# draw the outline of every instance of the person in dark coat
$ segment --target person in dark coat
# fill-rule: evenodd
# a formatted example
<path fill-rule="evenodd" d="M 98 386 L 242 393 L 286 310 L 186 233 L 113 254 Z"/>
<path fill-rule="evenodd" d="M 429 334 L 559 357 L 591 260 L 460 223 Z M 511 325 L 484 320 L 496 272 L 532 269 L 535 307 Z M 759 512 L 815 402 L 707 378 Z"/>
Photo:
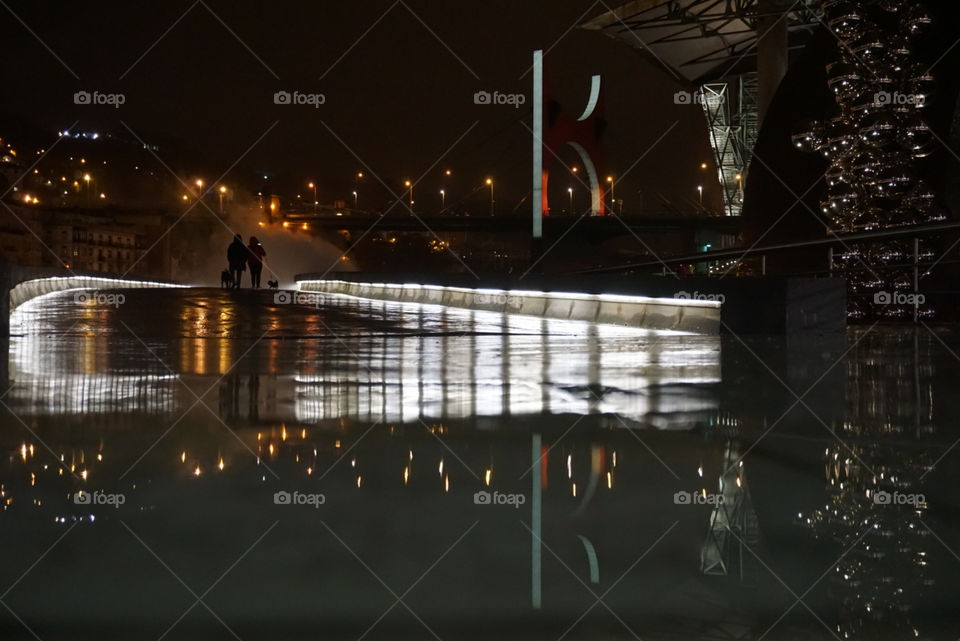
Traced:
<path fill-rule="evenodd" d="M 245 269 L 247 258 L 247 251 L 240 234 L 236 234 L 232 243 L 228 246 L 227 257 L 229 269 L 232 279 L 232 288 L 239 288 L 242 274 Z"/>
<path fill-rule="evenodd" d="M 247 250 L 247 262 L 250 268 L 252 287 L 256 289 L 260 288 L 260 281 L 263 264 L 263 260 L 266 254 L 264 248 L 255 236 L 251 236 Z"/>

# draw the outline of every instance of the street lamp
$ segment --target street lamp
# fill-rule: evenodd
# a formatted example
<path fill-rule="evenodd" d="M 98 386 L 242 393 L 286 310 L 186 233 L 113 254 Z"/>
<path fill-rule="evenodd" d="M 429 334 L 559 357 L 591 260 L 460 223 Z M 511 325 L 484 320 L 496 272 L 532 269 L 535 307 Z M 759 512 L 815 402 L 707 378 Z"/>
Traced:
<path fill-rule="evenodd" d="M 495 216 L 495 210 L 494 187 L 494 182 L 492 178 L 487 178 L 485 182 L 490 188 L 490 198 L 491 212 L 491 216 Z"/>
<path fill-rule="evenodd" d="M 358 193 L 355 189 L 352 193 L 354 197 L 355 204 L 354 208 L 357 209 L 358 207 Z"/>
<path fill-rule="evenodd" d="M 197 188 L 198 192 L 198 196 L 200 196 L 204 185 L 204 181 L 199 178 L 195 180 L 195 184 Z"/>
<path fill-rule="evenodd" d="M 440 193 L 441 197 L 441 213 L 445 208 L 445 190 L 441 189 L 439 193 Z"/>
<path fill-rule="evenodd" d="M 699 202 L 702 207 L 703 203 L 703 186 L 699 184 L 697 188 L 699 197 Z"/>
<path fill-rule="evenodd" d="M 573 188 L 568 186 L 569 204 L 570 212 L 573 213 Z"/>
<path fill-rule="evenodd" d="M 413 206 L 414 202 L 413 195 L 413 183 L 409 180 L 404 180 L 404 186 L 408 188 L 409 192 L 409 202 L 411 213 L 413 213 Z"/>
<path fill-rule="evenodd" d="M 222 216 L 223 212 L 223 198 L 228 189 L 222 185 L 218 188 L 219 206 L 219 212 Z"/>
<path fill-rule="evenodd" d="M 448 177 L 452 175 L 452 171 L 453 170 L 447 169 L 444 171 L 444 175 Z"/>
<path fill-rule="evenodd" d="M 314 212 L 316 215 L 318 203 L 316 186 L 315 182 L 311 181 L 307 185 L 313 192 L 313 196 Z"/>
<path fill-rule="evenodd" d="M 611 211 L 613 211 L 616 203 L 615 194 L 615 182 L 613 176 L 607 176 L 606 181 L 610 185 L 611 205 Z"/>

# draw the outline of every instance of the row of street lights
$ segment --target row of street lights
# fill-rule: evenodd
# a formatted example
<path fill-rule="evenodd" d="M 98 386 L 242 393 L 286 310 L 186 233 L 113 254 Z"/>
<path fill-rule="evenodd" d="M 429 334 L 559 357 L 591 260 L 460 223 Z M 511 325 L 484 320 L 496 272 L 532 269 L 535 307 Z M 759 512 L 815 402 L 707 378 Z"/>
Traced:
<path fill-rule="evenodd" d="M 228 192 L 228 188 L 224 185 L 220 185 L 217 187 L 218 203 L 218 209 L 221 216 L 224 212 L 223 205 L 223 198 Z M 202 179 L 198 178 L 193 182 L 197 189 L 197 199 L 199 200 L 203 198 L 203 188 L 206 182 Z M 189 196 L 185 193 L 181 198 L 185 202 L 189 202 Z"/>
<path fill-rule="evenodd" d="M 412 212 L 415 202 L 413 189 L 415 184 L 410 180 L 405 178 L 403 185 L 407 192 L 407 198 L 410 209 Z M 485 180 L 485 184 L 490 188 L 490 198 L 491 216 L 495 215 L 494 180 L 489 177 Z M 354 198 L 354 209 L 358 208 L 358 197 L 359 181 L 365 176 L 362 171 L 356 174 L 355 190 L 351 191 Z M 315 214 L 318 204 L 317 189 L 315 181 L 310 180 L 307 185 L 313 192 L 314 208 Z M 441 211 L 445 210 L 446 189 L 440 189 L 439 194 L 441 198 Z M 452 170 L 447 169 L 443 172 L 445 177 L 452 176 Z"/>

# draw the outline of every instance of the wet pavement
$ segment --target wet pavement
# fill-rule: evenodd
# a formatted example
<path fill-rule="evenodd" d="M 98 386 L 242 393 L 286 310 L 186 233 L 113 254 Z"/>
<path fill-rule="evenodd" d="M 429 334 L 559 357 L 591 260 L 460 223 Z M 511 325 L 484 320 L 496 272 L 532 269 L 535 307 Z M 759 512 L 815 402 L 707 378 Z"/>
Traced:
<path fill-rule="evenodd" d="M 126 290 L 120 298 L 80 300 L 70 291 L 28 302 L 11 317 L 10 361 L 0 422 L 3 563 L 0 578 L 0 635 L 5 639 L 473 639 L 956 639 L 960 535 L 956 499 L 960 338 L 952 328 L 873 326 L 825 337 L 710 337 L 325 296 L 315 305 L 286 304 L 271 291 Z"/>

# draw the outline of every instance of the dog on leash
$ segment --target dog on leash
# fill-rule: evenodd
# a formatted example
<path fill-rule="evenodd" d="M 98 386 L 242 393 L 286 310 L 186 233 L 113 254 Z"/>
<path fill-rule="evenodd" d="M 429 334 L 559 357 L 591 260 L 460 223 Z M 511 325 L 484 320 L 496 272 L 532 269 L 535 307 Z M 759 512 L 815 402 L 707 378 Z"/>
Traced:
<path fill-rule="evenodd" d="M 268 285 L 270 289 L 278 289 L 278 285 L 279 285 L 277 280 L 268 280 Z"/>
<path fill-rule="evenodd" d="M 234 280 L 232 275 L 230 271 L 225 270 L 221 272 L 221 288 L 232 288 L 234 284 Z"/>

